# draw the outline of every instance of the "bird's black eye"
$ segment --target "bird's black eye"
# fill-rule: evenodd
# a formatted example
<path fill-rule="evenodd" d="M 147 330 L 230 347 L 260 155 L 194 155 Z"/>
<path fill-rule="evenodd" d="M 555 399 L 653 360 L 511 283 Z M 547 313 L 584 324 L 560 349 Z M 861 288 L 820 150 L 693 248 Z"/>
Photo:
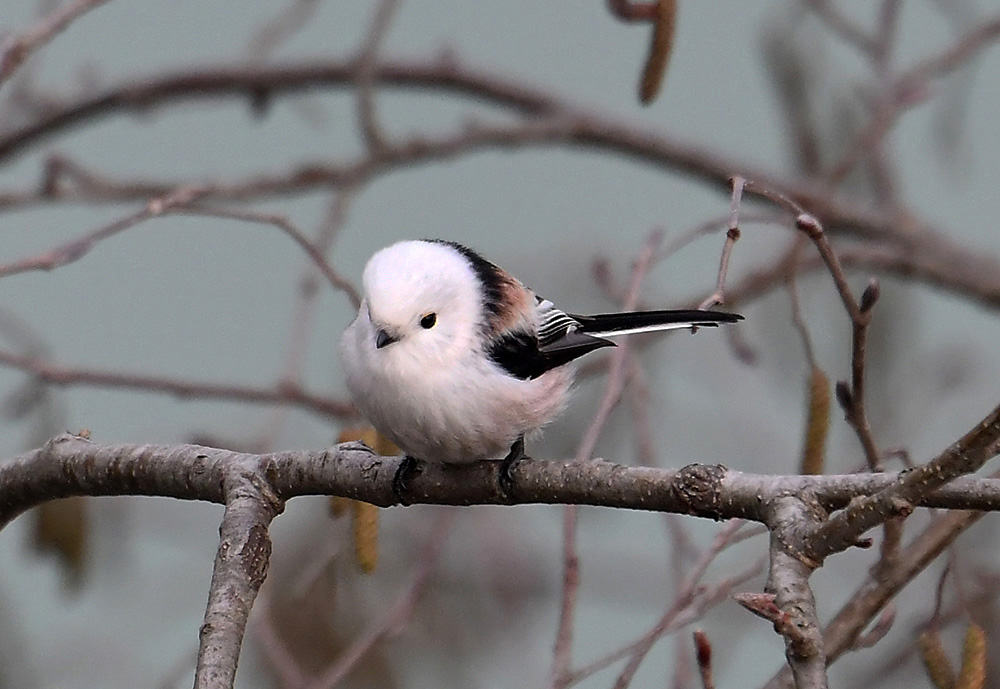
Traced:
<path fill-rule="evenodd" d="M 420 321 L 420 326 L 425 329 L 429 329 L 433 327 L 436 323 L 436 313 L 431 312 L 422 317 Z"/>

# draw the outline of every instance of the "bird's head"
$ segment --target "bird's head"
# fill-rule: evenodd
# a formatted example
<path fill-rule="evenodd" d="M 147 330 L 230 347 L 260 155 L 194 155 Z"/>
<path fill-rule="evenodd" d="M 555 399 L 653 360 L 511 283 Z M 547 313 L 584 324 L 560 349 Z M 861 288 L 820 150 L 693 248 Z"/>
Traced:
<path fill-rule="evenodd" d="M 359 319 L 367 319 L 366 336 L 376 355 L 397 364 L 430 367 L 445 365 L 479 348 L 483 319 L 483 299 L 481 286 L 468 260 L 449 245 L 426 241 L 403 241 L 381 250 L 369 260 L 363 275 L 365 301 Z"/>

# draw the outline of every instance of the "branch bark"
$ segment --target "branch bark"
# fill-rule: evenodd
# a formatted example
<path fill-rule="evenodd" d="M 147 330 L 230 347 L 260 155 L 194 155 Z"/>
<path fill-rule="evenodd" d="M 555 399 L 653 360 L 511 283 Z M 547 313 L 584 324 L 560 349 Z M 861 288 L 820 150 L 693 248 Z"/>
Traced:
<path fill-rule="evenodd" d="M 721 466 L 691 465 L 677 470 L 622 466 L 603 461 L 561 463 L 526 459 L 518 464 L 516 500 L 499 489 L 498 461 L 456 466 L 425 463 L 408 484 L 407 502 L 458 505 L 532 503 L 583 504 L 689 514 L 716 519 L 742 518 L 766 523 L 772 531 L 771 585 L 777 606 L 793 625 L 779 629 L 786 639 L 789 663 L 806 687 L 824 687 L 826 657 L 807 580 L 819 562 L 812 555 L 822 551 L 824 529 L 841 516 L 825 521 L 827 511 L 848 507 L 847 516 L 866 500 L 877 506 L 900 490 L 913 505 L 1000 511 L 1000 480 L 960 478 L 943 485 L 947 478 L 981 465 L 984 456 L 1000 451 L 1000 406 L 954 446 L 921 469 L 899 474 L 856 474 L 837 476 L 775 476 L 741 473 Z M 379 457 L 363 445 L 347 443 L 322 451 L 284 452 L 257 455 L 190 445 L 98 445 L 83 437 L 62 434 L 38 449 L 0 463 L 0 527 L 33 506 L 49 500 L 78 495 L 150 495 L 217 502 L 226 505 L 205 621 L 202 627 L 196 687 L 232 687 L 248 614 L 266 574 L 270 548 L 268 526 L 289 498 L 304 495 L 337 495 L 388 507 L 397 503 L 393 482 L 401 458 Z M 916 543 L 901 554 L 893 568 L 904 577 L 938 546 L 915 551 Z M 842 517 L 852 529 L 865 522 L 870 510 L 862 510 L 859 517 Z M 910 579 L 896 577 L 899 587 Z"/>
<path fill-rule="evenodd" d="M 379 456 L 360 443 L 346 443 L 323 450 L 278 452 L 258 455 L 192 445 L 100 445 L 73 435 L 60 435 L 42 447 L 0 463 L 0 527 L 28 509 L 49 500 L 73 496 L 143 495 L 226 503 L 225 480 L 232 471 L 263 475 L 272 492 L 282 500 L 305 495 L 338 495 L 389 508 L 397 504 L 391 483 L 401 458 Z M 524 459 L 516 468 L 517 496 L 514 500 L 497 488 L 498 462 L 483 461 L 466 465 L 420 464 L 420 471 L 408 484 L 408 502 L 449 505 L 506 504 L 577 504 L 686 514 L 719 520 L 737 518 L 766 522 L 761 501 L 773 496 L 810 491 L 826 510 L 841 509 L 857 496 L 871 496 L 895 485 L 910 472 L 811 476 L 751 474 L 716 465 L 691 465 L 678 469 L 626 466 L 600 460 L 584 463 Z M 1000 510 L 1000 479 L 962 478 L 916 497 L 917 506 L 951 509 Z"/>

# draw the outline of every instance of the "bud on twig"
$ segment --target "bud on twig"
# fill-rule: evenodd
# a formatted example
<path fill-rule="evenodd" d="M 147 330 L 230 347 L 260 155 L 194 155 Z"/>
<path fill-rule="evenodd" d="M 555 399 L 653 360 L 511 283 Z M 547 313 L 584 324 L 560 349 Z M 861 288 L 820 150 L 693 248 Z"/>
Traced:
<path fill-rule="evenodd" d="M 862 295 L 860 302 L 860 309 L 863 313 L 871 310 L 880 296 L 880 286 L 877 278 L 871 278 L 867 286 Z"/>

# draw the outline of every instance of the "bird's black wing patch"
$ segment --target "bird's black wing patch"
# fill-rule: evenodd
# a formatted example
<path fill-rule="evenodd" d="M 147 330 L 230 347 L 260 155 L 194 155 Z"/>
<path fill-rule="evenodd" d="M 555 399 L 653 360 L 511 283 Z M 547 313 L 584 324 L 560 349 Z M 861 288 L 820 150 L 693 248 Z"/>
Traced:
<path fill-rule="evenodd" d="M 509 332 L 493 342 L 488 354 L 493 361 L 511 375 L 524 380 L 530 380 L 540 376 L 548 371 L 563 365 L 598 348 L 615 345 L 611 341 L 572 331 L 544 346 L 540 346 L 538 338 L 531 333 L 522 332 Z"/>
<path fill-rule="evenodd" d="M 456 242 L 439 239 L 427 239 L 428 242 L 449 246 L 465 258 L 469 263 L 478 278 L 483 290 L 483 305 L 489 313 L 488 322 L 500 317 L 502 309 L 505 274 L 499 267 L 484 258 L 472 249 Z"/>

